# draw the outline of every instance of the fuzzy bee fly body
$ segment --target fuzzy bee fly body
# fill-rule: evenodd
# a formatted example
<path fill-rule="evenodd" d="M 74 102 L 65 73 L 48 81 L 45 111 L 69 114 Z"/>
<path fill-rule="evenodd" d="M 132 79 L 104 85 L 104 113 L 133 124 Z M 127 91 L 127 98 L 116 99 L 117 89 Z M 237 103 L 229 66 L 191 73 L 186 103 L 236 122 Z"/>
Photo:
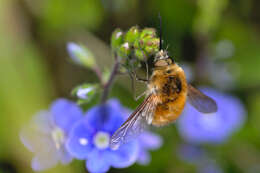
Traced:
<path fill-rule="evenodd" d="M 135 137 L 144 129 L 147 124 L 151 124 L 157 126 L 162 126 L 170 123 L 175 121 L 181 114 L 187 101 L 199 111 L 203 113 L 209 113 L 217 111 L 217 106 L 215 101 L 209 97 L 205 95 L 187 83 L 184 72 L 182 68 L 172 61 L 172 59 L 168 56 L 167 51 L 161 50 L 156 54 L 154 61 L 154 68 L 152 74 L 147 83 L 146 97 L 144 100 L 121 126 L 113 135 L 111 139 L 110 144 L 111 148 L 116 149 L 123 143 L 127 142 L 131 139 Z"/>

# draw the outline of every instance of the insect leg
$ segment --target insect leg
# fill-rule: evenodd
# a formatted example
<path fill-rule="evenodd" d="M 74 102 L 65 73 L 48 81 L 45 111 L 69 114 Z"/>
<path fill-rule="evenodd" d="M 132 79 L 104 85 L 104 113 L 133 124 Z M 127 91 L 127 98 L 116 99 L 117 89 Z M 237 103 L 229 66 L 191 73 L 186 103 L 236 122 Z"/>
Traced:
<path fill-rule="evenodd" d="M 149 69 L 147 61 L 145 61 L 146 69 L 146 79 L 148 82 L 149 78 Z"/>
<path fill-rule="evenodd" d="M 135 78 L 137 77 L 132 75 L 134 74 L 132 71 L 132 74 L 129 70 L 128 73 L 129 71 L 129 75 L 131 79 L 132 90 L 134 94 L 134 98 L 136 101 L 140 99 L 140 98 L 146 94 L 146 91 L 141 94 L 142 95 L 136 96 L 136 89 L 134 80 L 134 76 Z"/>
<path fill-rule="evenodd" d="M 134 75 L 135 80 L 146 83 L 147 84 L 148 83 L 148 79 L 145 79 L 138 77 L 136 73 L 135 72 L 131 73 Z"/>
<path fill-rule="evenodd" d="M 134 94 L 134 98 L 136 98 L 136 92 L 134 79 L 132 74 L 129 70 L 128 73 L 129 71 L 129 75 L 131 79 L 131 87 Z"/>
<path fill-rule="evenodd" d="M 135 95 L 135 100 L 137 101 L 138 100 L 142 97 L 148 92 L 146 91 L 143 92 L 143 93 L 136 97 Z"/>

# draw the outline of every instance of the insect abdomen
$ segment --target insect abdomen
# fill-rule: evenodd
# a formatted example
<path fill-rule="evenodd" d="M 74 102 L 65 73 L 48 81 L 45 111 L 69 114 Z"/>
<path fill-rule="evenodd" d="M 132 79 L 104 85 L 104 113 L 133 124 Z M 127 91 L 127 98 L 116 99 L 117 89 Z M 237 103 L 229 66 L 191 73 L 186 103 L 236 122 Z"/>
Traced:
<path fill-rule="evenodd" d="M 185 77 L 183 72 L 179 72 L 181 73 L 177 75 L 179 76 L 169 76 L 163 85 L 161 94 L 160 95 L 161 99 L 159 100 L 163 101 L 157 105 L 154 115 L 152 124 L 158 126 L 165 125 L 174 121 L 179 117 L 183 110 L 186 102 L 187 92 L 187 85 Z"/>
<path fill-rule="evenodd" d="M 174 95 L 178 95 L 181 92 L 182 88 L 182 84 L 180 78 L 178 77 L 172 76 L 170 76 L 166 78 L 166 81 L 162 89 L 163 94 L 164 94 L 169 97 L 177 97 Z"/>

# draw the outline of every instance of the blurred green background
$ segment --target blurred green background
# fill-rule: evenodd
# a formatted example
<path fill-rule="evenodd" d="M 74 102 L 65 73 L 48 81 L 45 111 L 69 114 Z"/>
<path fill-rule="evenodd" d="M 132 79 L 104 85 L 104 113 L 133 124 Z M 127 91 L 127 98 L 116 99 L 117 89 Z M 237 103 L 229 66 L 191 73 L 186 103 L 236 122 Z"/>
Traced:
<path fill-rule="evenodd" d="M 84 43 L 94 54 L 101 67 L 110 69 L 111 63 L 111 54 L 109 46 L 110 36 L 113 30 L 118 27 L 126 30 L 132 26 L 137 25 L 141 27 L 159 27 L 158 15 L 159 11 L 163 20 L 162 25 L 164 45 L 180 65 L 184 64 L 191 69 L 192 81 L 196 84 L 207 84 L 239 97 L 245 105 L 248 114 L 246 122 L 242 129 L 234 134 L 227 142 L 218 146 L 207 146 L 225 172 L 260 172 L 260 51 L 260 0 L 141 0 L 4 0 L 0 0 L 0 173 L 18 172 L 25 173 L 31 172 L 30 163 L 32 155 L 22 144 L 19 139 L 19 132 L 22 127 L 38 110 L 47 109 L 52 100 L 59 97 L 74 99 L 70 94 L 71 89 L 77 85 L 86 81 L 92 82 L 97 81 L 95 74 L 70 62 L 66 49 L 66 43 L 71 41 Z M 176 148 L 182 142 L 174 125 L 157 130 L 165 139 L 164 147 L 152 153 L 152 162 L 147 166 L 134 165 L 125 169 L 111 169 L 110 172 L 176 172 L 181 173 L 196 172 L 193 165 L 184 162 L 177 157 Z M 126 107 L 134 108 L 138 103 L 133 100 L 129 77 L 119 77 L 123 80 L 117 80 L 110 96 L 119 98 Z M 67 166 L 60 166 L 45 172 L 61 172 L 65 173 L 85 171 L 83 162 L 75 161 Z M 225 68 L 221 71 L 208 69 L 213 64 Z M 230 78 L 224 78 L 226 73 Z M 145 86 L 139 86 L 140 91 Z"/>

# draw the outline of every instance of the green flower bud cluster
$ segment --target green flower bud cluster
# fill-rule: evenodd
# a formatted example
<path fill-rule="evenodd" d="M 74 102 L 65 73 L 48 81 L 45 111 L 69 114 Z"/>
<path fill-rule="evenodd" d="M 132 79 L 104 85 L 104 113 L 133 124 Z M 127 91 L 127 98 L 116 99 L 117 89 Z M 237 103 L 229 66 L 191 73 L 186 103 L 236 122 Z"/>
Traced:
<path fill-rule="evenodd" d="M 136 26 L 132 27 L 125 33 L 122 30 L 118 29 L 115 30 L 112 35 L 111 40 L 111 44 L 113 51 L 114 51 L 122 58 L 128 58 L 132 59 L 135 58 L 140 61 L 146 61 L 149 57 L 154 55 L 155 53 L 159 51 L 159 39 L 156 35 L 156 33 L 155 29 L 151 28 L 146 28 L 142 30 L 140 29 Z"/>

